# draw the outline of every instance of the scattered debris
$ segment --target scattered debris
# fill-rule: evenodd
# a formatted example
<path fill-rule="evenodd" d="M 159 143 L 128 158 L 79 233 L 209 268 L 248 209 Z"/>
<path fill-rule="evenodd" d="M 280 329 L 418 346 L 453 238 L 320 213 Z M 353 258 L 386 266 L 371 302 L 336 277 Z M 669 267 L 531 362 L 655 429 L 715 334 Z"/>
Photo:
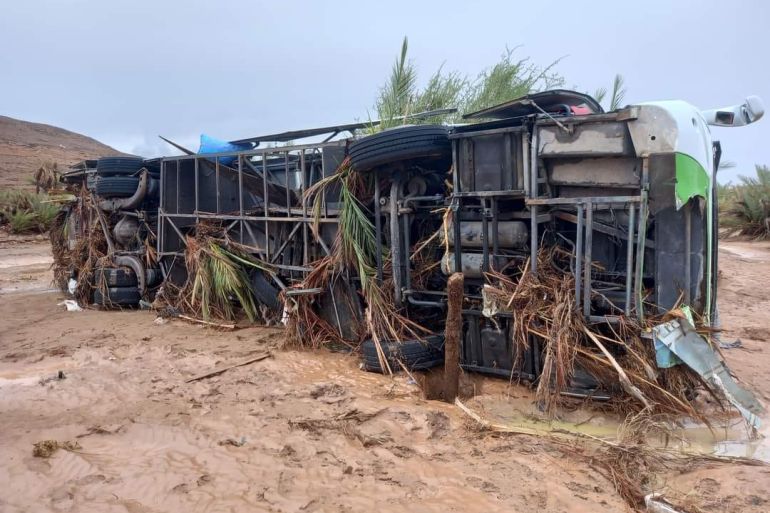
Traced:
<path fill-rule="evenodd" d="M 263 360 L 272 356 L 272 353 L 268 352 L 257 356 L 241 362 L 218 369 L 209 372 L 201 375 L 196 376 L 185 381 L 186 383 L 190 383 L 211 377 L 219 375 L 231 369 L 247 365 Z"/>
<path fill-rule="evenodd" d="M 110 435 L 115 434 L 119 432 L 123 429 L 124 425 L 120 424 L 121 425 L 116 425 L 104 427 L 98 425 L 89 427 L 86 432 L 80 434 L 75 437 L 77 438 L 81 438 L 93 435 Z"/>
<path fill-rule="evenodd" d="M 38 381 L 40 385 L 44 385 L 50 382 L 60 380 L 66 379 L 66 377 L 65 373 L 61 370 L 59 370 L 55 375 L 45 378 L 40 377 L 42 378 Z"/>
<path fill-rule="evenodd" d="M 738 338 L 732 342 L 720 342 L 719 346 L 721 350 L 722 349 L 727 349 L 742 348 L 743 346 L 742 339 Z"/>
<path fill-rule="evenodd" d="M 547 437 L 566 453 L 586 460 L 590 466 L 613 484 L 616 490 L 627 503 L 636 509 L 644 505 L 647 494 L 661 485 L 656 479 L 666 471 L 691 469 L 698 463 L 722 463 L 755 466 L 769 466 L 764 462 L 754 459 L 693 452 L 686 452 L 682 449 L 669 447 L 654 447 L 645 442 L 649 431 L 658 429 L 665 432 L 665 426 L 656 425 L 643 413 L 629 417 L 618 432 L 617 439 L 605 439 L 586 433 L 557 428 L 545 423 L 541 429 L 515 425 L 502 425 L 491 422 L 472 410 L 457 398 L 454 403 L 485 431 L 503 434 Z"/>
<path fill-rule="evenodd" d="M 675 508 L 663 498 L 662 494 L 656 493 L 651 493 L 643 498 L 648 512 L 653 513 L 682 513 Z"/>
<path fill-rule="evenodd" d="M 246 444 L 246 437 L 244 436 L 239 439 L 232 438 L 228 438 L 224 440 L 219 441 L 217 445 L 224 446 L 228 445 L 230 446 L 241 447 Z"/>
<path fill-rule="evenodd" d="M 45 440 L 34 444 L 33 449 L 33 456 L 41 458 L 50 458 L 54 453 L 60 449 L 70 451 L 78 450 L 82 448 L 77 442 L 67 441 L 60 442 L 55 440 Z"/>
<path fill-rule="evenodd" d="M 371 412 L 363 412 L 354 408 L 329 419 L 317 419 L 309 418 L 290 420 L 289 423 L 290 427 L 307 431 L 311 433 L 317 434 L 322 430 L 335 430 L 341 432 L 350 438 L 358 439 L 366 447 L 373 445 L 379 445 L 387 441 L 388 436 L 370 435 L 365 435 L 358 430 L 357 426 L 366 422 L 383 413 L 387 408 L 382 409 Z"/>
<path fill-rule="evenodd" d="M 78 305 L 78 303 L 74 300 L 67 299 L 57 304 L 57 306 L 65 306 L 67 311 L 72 311 L 79 312 L 84 310 Z"/>
<path fill-rule="evenodd" d="M 186 315 L 180 314 L 176 317 L 195 323 L 202 324 L 207 326 L 216 328 L 220 329 L 231 330 L 235 329 L 236 325 L 232 323 L 218 323 L 195 318 Z"/>

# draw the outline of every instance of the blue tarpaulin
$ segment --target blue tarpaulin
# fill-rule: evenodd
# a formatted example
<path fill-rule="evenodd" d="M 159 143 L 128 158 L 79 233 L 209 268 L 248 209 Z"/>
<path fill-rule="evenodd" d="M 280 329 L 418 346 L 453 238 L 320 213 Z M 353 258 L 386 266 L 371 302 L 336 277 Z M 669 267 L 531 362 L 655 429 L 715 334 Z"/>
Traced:
<path fill-rule="evenodd" d="M 211 154 L 231 152 L 250 150 L 253 147 L 249 144 L 234 144 L 214 138 L 204 134 L 201 134 L 200 139 L 200 146 L 198 152 L 200 154 Z M 229 166 L 235 161 L 235 157 L 220 157 L 219 162 L 223 165 Z"/>

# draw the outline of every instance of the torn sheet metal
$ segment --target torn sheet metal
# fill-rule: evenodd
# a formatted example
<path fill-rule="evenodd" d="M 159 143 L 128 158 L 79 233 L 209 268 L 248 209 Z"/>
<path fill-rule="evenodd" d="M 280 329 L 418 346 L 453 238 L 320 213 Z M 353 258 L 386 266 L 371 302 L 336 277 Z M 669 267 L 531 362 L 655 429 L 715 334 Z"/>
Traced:
<path fill-rule="evenodd" d="M 752 393 L 738 385 L 732 377 L 727 367 L 707 341 L 695 331 L 691 324 L 685 319 L 678 319 L 653 327 L 656 344 L 660 343 L 666 347 L 689 367 L 699 374 L 707 384 L 716 390 L 720 390 L 753 428 L 758 429 L 760 425 L 759 415 L 765 411 Z"/>

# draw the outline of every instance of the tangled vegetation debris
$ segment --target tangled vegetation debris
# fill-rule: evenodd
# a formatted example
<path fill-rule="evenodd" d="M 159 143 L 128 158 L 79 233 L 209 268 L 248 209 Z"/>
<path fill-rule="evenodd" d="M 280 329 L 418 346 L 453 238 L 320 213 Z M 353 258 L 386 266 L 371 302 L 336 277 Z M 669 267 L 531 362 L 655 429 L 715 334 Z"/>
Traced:
<path fill-rule="evenodd" d="M 33 456 L 40 458 L 49 458 L 60 449 L 71 451 L 82 449 L 78 442 L 66 441 L 61 442 L 56 440 L 45 440 L 35 443 L 33 446 Z"/>
<path fill-rule="evenodd" d="M 178 311 L 206 320 L 218 320 L 231 321 L 237 319 L 240 311 L 252 322 L 261 319 L 265 321 L 265 311 L 260 311 L 252 289 L 249 271 L 273 273 L 272 266 L 259 260 L 223 235 L 222 226 L 202 223 L 197 226 L 195 234 L 186 238 L 185 258 L 187 277 L 181 288 L 167 280 L 157 300 L 159 306 L 172 307 Z"/>
<path fill-rule="evenodd" d="M 364 202 L 371 198 L 370 185 L 361 174 L 355 172 L 350 164 L 350 159 L 346 159 L 334 174 L 309 188 L 303 200 L 313 203 L 313 210 L 317 220 L 320 213 L 323 190 L 333 184 L 339 184 L 341 208 L 339 219 L 339 226 L 331 254 L 315 263 L 305 279 L 293 288 L 300 290 L 327 290 L 336 281 L 350 281 L 352 268 L 357 271 L 356 276 L 360 283 L 360 292 L 365 305 L 365 311 L 354 330 L 357 335 L 356 340 L 346 340 L 339 327 L 335 327 L 319 315 L 316 300 L 319 293 L 291 297 L 294 303 L 286 306 L 289 312 L 289 327 L 292 339 L 302 345 L 317 347 L 327 343 L 342 343 L 356 347 L 366 337 L 371 337 L 377 348 L 383 368 L 389 368 L 381 347 L 384 340 L 402 340 L 406 338 L 420 338 L 427 330 L 401 313 L 386 290 L 393 290 L 383 285 L 389 277 L 384 276 L 381 284 L 376 278 L 376 268 L 377 252 L 383 252 L 383 248 L 376 240 L 370 213 L 365 211 Z M 388 254 L 381 254 L 381 259 L 388 260 Z M 317 221 L 314 230 L 318 231 Z"/>
<path fill-rule="evenodd" d="M 529 348 L 534 336 L 539 341 L 543 357 L 543 369 L 537 385 L 537 395 L 549 412 L 565 400 L 564 391 L 568 388 L 577 367 L 594 376 L 604 390 L 610 393 L 610 403 L 617 410 L 626 413 L 646 412 L 651 415 L 669 414 L 672 418 L 688 417 L 708 423 L 708 417 L 693 404 L 696 389 L 701 385 L 696 374 L 681 366 L 664 369 L 657 368 L 653 343 L 648 339 L 642 339 L 647 327 L 660 323 L 662 318 L 646 318 L 644 326 L 632 317 L 620 317 L 617 325 L 592 326 L 586 323 L 581 313 L 575 309 L 573 276 L 562 271 L 558 262 L 564 255 L 557 248 L 543 249 L 538 254 L 538 275 L 528 272 L 528 262 L 513 278 L 496 271 L 488 275 L 489 284 L 484 289 L 485 295 L 497 304 L 499 311 L 516 312 L 511 332 L 513 344 L 521 349 L 520 354 Z M 673 310 L 666 317 L 682 315 Z M 626 394 L 618 394 L 621 388 Z"/>

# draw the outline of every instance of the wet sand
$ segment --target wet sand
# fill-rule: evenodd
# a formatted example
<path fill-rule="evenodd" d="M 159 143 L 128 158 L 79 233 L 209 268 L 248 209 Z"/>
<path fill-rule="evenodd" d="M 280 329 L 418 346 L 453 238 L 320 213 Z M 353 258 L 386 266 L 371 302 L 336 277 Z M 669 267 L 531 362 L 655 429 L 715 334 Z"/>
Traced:
<path fill-rule="evenodd" d="M 402 375 L 391 378 L 361 371 L 355 358 L 339 353 L 284 350 L 281 329 L 253 328 L 225 333 L 176 321 L 158 324 L 152 312 L 67 312 L 57 304 L 64 296 L 47 291 L 47 271 L 30 271 L 46 253 L 39 244 L 20 263 L 0 271 L 12 287 L 14 273 L 33 275 L 40 286 L 0 296 L 0 511 L 147 512 L 252 511 L 464 511 L 616 512 L 629 510 L 608 481 L 587 461 L 571 457 L 546 439 L 530 436 L 505 436 L 477 431 L 455 406 L 422 399 L 419 388 Z M 766 400 L 770 392 L 764 369 L 770 369 L 770 355 L 763 349 L 770 322 L 760 314 L 770 300 L 767 277 L 770 272 L 770 245 L 753 245 L 721 251 L 723 277 L 720 301 L 726 341 L 740 336 L 744 348 L 725 351 L 733 370 Z M 713 464 L 664 478 L 667 485 L 708 511 L 763 512 L 770 509 L 770 468 Z M 476 392 L 499 398 L 506 393 L 526 402 L 528 391 L 499 380 L 475 380 Z M 33 444 L 45 440 L 78 442 L 80 449 L 60 450 L 47 459 L 33 457 Z M 188 384 L 193 376 L 264 353 L 271 350 L 273 357 Z M 6 248 L 0 248 L 0 263 L 5 261 Z"/>

